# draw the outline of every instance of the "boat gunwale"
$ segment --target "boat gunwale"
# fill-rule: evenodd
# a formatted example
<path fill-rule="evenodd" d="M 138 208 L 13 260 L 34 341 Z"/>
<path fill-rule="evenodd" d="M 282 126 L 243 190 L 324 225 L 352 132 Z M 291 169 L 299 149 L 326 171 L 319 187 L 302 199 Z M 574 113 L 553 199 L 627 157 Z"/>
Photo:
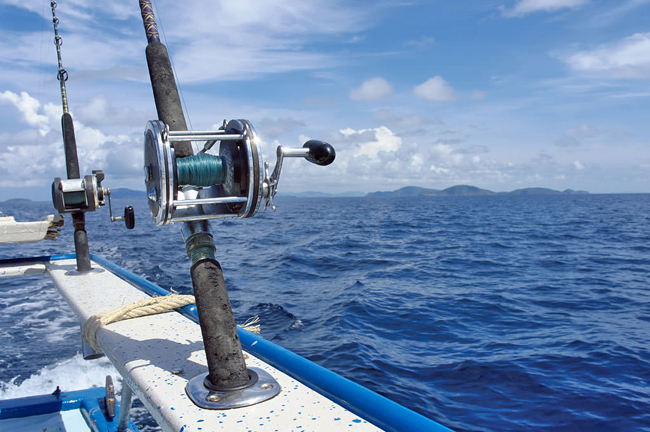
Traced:
<path fill-rule="evenodd" d="M 379 394 L 257 335 L 238 327 L 238 333 L 244 350 L 256 357 L 369 422 L 387 431 L 416 430 L 427 430 L 433 432 L 450 432 L 450 429 Z M 91 259 L 104 268 L 146 294 L 153 296 L 165 296 L 173 293 L 100 256 L 91 253 Z M 59 254 L 57 255 L 0 260 L 0 265 L 30 262 L 48 262 L 75 258 L 76 254 Z M 177 311 L 194 322 L 198 324 L 198 313 L 195 305 L 188 305 Z"/>

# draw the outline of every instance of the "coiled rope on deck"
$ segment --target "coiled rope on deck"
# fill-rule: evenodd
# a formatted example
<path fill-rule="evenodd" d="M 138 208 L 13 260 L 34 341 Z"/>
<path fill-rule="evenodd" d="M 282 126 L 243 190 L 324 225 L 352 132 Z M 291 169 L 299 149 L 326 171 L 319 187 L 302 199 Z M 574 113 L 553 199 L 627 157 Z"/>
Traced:
<path fill-rule="evenodd" d="M 96 314 L 90 317 L 82 326 L 82 337 L 87 344 L 97 351 L 101 351 L 96 339 L 97 331 L 101 328 L 107 325 L 124 320 L 163 313 L 195 303 L 195 297 L 191 295 L 172 294 L 167 296 L 152 297 L 145 299 L 105 312 Z M 240 327 L 256 334 L 260 333 L 259 318 L 257 316 L 248 320 Z"/>

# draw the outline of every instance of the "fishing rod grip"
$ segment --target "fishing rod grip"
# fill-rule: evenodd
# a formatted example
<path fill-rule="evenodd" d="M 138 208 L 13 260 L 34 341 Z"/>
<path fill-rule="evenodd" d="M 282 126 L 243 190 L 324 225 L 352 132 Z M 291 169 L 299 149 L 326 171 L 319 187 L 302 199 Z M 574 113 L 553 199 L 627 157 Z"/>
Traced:
<path fill-rule="evenodd" d="M 234 317 L 229 299 L 221 267 L 218 261 L 208 258 L 197 261 L 191 268 L 191 275 L 200 325 L 204 343 L 209 372 L 208 378 L 212 385 L 221 388 L 232 388 L 246 384 L 249 380 L 246 364 L 243 355 Z"/>
<path fill-rule="evenodd" d="M 165 45 L 159 42 L 150 42 L 146 48 L 146 56 L 158 117 L 158 119 L 167 124 L 172 131 L 179 130 L 188 130 L 184 116 L 181 102 L 168 53 Z M 176 152 L 176 156 L 180 158 L 193 155 L 191 142 L 172 142 Z"/>

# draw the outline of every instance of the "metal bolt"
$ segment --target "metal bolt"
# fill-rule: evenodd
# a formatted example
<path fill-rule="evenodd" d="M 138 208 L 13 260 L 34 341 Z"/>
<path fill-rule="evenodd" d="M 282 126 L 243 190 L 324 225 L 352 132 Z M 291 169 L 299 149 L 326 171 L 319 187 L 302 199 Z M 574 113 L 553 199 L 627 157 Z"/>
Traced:
<path fill-rule="evenodd" d="M 273 388 L 274 387 L 273 384 L 271 384 L 265 383 L 267 384 L 263 384 L 259 387 L 264 390 L 269 390 Z"/>
<path fill-rule="evenodd" d="M 211 393 L 206 397 L 206 401 L 211 402 L 217 402 L 221 400 L 223 395 Z"/>

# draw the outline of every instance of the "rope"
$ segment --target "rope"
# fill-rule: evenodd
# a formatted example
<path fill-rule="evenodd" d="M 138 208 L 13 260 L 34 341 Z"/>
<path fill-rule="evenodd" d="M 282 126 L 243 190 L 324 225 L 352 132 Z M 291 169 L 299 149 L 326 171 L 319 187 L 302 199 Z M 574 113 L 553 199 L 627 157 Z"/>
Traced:
<path fill-rule="evenodd" d="M 195 303 L 195 297 L 191 295 L 185 295 L 173 294 L 166 296 L 153 297 L 135 302 L 115 309 L 111 311 L 96 314 L 90 317 L 82 326 L 82 336 L 85 342 L 97 351 L 101 351 L 96 338 L 97 331 L 106 325 L 124 320 L 163 313 Z M 259 317 L 255 316 L 246 321 L 244 325 L 240 327 L 256 334 L 260 333 Z"/>

